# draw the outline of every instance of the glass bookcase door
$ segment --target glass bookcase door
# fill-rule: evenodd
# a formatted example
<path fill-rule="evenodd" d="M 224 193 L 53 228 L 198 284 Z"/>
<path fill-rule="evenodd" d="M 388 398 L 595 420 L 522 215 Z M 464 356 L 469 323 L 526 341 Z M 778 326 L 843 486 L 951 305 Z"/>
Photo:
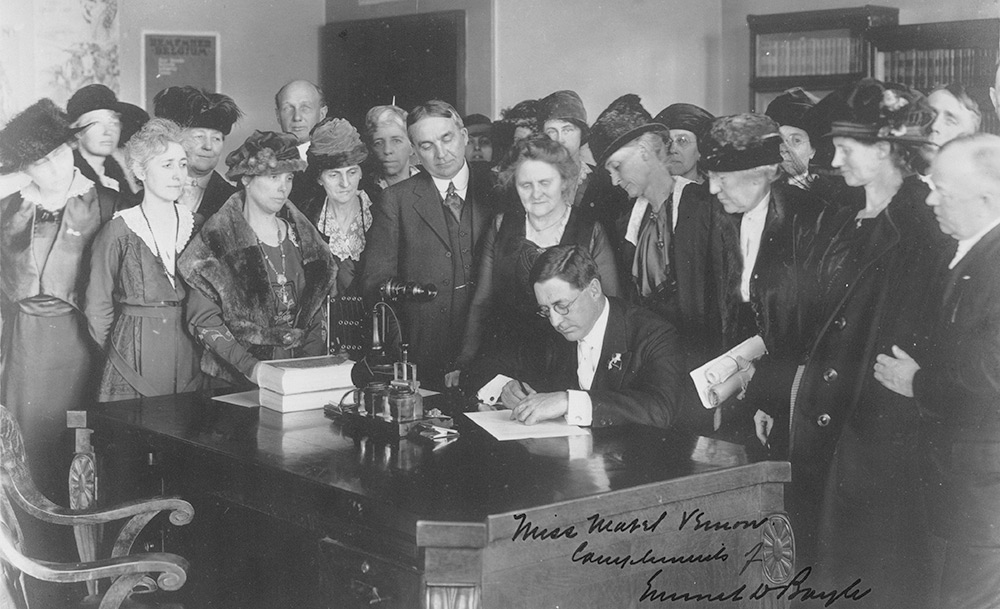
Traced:
<path fill-rule="evenodd" d="M 808 75 L 832 75 L 862 72 L 865 67 L 864 48 L 860 36 L 854 35 L 850 29 L 830 29 L 804 32 L 785 32 L 758 34 L 756 38 L 755 75 L 762 78 Z"/>

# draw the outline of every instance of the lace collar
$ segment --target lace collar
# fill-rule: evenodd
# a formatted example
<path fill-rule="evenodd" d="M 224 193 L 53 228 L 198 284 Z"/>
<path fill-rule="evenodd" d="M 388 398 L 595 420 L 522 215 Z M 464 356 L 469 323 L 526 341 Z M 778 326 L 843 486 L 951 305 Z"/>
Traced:
<path fill-rule="evenodd" d="M 164 269 L 172 285 L 174 285 L 175 270 L 175 262 L 178 254 L 182 252 L 192 235 L 194 224 L 193 214 L 186 206 L 174 203 L 179 224 L 174 252 L 168 252 L 160 251 L 155 241 L 144 216 L 140 205 L 117 212 L 114 217 L 121 217 L 128 228 L 142 240 L 152 253 L 159 252 Z"/>
<path fill-rule="evenodd" d="M 25 201 L 37 205 L 46 211 L 51 212 L 57 212 L 63 209 L 66 205 L 69 199 L 84 195 L 94 187 L 94 183 L 89 179 L 82 175 L 79 170 L 74 168 L 74 175 L 70 187 L 64 200 L 54 205 L 44 203 L 41 199 L 41 194 L 37 185 L 33 181 L 20 190 L 20 194 Z"/>

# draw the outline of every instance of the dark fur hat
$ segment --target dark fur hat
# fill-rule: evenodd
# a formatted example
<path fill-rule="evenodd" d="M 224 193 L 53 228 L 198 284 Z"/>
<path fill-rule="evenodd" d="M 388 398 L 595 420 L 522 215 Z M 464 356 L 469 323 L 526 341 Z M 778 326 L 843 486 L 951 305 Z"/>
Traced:
<path fill-rule="evenodd" d="M 543 129 L 546 120 L 562 120 L 573 123 L 582 130 L 582 142 L 585 142 L 589 132 L 586 110 L 581 98 L 574 90 L 560 90 L 553 93 L 540 100 L 541 107 L 539 114 Z"/>
<path fill-rule="evenodd" d="M 355 127 L 346 120 L 339 118 L 327 118 L 315 126 L 311 132 L 311 142 L 306 155 L 309 171 L 317 174 L 328 169 L 336 169 L 360 164 L 368 157 L 368 151 Z"/>
<path fill-rule="evenodd" d="M 81 129 L 71 128 L 67 115 L 48 98 L 43 98 L 11 119 L 0 133 L 0 173 L 6 174 L 15 172 L 44 157 L 60 146 L 72 140 Z"/>
<path fill-rule="evenodd" d="M 804 119 L 808 110 L 815 106 L 819 99 L 800 87 L 796 87 L 787 90 L 775 98 L 767 107 L 764 114 L 771 118 L 781 126 L 791 126 L 808 132 L 807 123 Z"/>
<path fill-rule="evenodd" d="M 68 119 L 72 123 L 88 112 L 104 109 L 115 112 L 123 116 L 136 116 L 137 112 L 146 113 L 142 109 L 134 105 L 119 101 L 115 93 L 109 88 L 102 84 L 92 84 L 83 87 L 74 93 L 67 102 L 67 109 Z"/>
<path fill-rule="evenodd" d="M 668 106 L 653 118 L 654 122 L 663 124 L 669 129 L 676 129 L 690 131 L 698 140 L 702 139 L 715 117 L 706 110 L 693 104 L 683 103 L 676 103 Z"/>
<path fill-rule="evenodd" d="M 936 113 L 921 93 L 907 86 L 894 83 L 886 83 L 870 78 L 866 78 L 836 90 L 818 103 L 809 114 L 809 118 L 819 126 L 829 126 L 829 131 L 820 135 L 848 137 L 864 141 L 880 140 L 908 144 L 923 144 L 927 142 Z"/>
<path fill-rule="evenodd" d="M 766 165 L 777 165 L 781 163 L 780 147 L 782 142 L 778 124 L 772 119 L 764 115 L 753 113 L 744 113 L 719 118 L 714 121 L 705 136 L 699 140 L 700 164 L 706 171 L 729 172 L 744 170 Z"/>
<path fill-rule="evenodd" d="M 598 166 L 602 166 L 612 154 L 623 146 L 644 133 L 656 131 L 668 131 L 667 126 L 653 121 L 648 111 L 643 108 L 639 96 L 634 94 L 626 94 L 613 101 L 599 116 L 591 128 L 589 141 L 591 150 Z"/>
<path fill-rule="evenodd" d="M 170 119 L 184 128 L 204 128 L 218 130 L 224 135 L 230 134 L 233 124 L 244 115 L 232 98 L 224 94 L 212 93 L 189 86 L 174 86 L 161 90 L 154 98 L 154 116 Z"/>
<path fill-rule="evenodd" d="M 307 161 L 302 160 L 297 147 L 298 141 L 294 135 L 282 133 L 254 131 L 240 147 L 229 154 L 226 159 L 226 163 L 229 168 L 226 175 L 229 180 L 236 180 L 243 176 L 271 175 L 305 170 Z"/>

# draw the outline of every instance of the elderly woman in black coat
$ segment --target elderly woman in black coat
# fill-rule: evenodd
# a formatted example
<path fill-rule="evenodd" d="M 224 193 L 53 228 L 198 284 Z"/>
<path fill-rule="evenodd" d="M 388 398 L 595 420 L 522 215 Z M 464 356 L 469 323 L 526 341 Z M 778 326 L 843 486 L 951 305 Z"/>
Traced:
<path fill-rule="evenodd" d="M 239 180 L 241 187 L 204 226 L 183 252 L 177 267 L 191 289 L 188 294 L 186 318 L 189 331 L 206 346 L 201 363 L 202 371 L 226 384 L 245 387 L 248 381 L 256 383 L 261 360 L 323 355 L 327 350 L 324 304 L 328 295 L 334 293 L 337 268 L 329 249 L 312 223 L 287 200 L 294 172 L 305 169 L 292 135 L 255 131 L 242 146 L 227 157 L 228 179 Z"/>

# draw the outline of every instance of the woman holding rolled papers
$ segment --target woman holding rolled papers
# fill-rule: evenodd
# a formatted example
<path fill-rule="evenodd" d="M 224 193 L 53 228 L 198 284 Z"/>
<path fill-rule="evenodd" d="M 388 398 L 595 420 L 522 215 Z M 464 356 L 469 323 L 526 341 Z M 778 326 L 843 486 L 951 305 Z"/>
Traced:
<path fill-rule="evenodd" d="M 534 136 L 518 141 L 511 149 L 500 177 L 503 183 L 517 192 L 523 209 L 507 211 L 496 218 L 485 238 L 479 278 L 465 331 L 462 351 L 457 361 L 459 369 L 448 375 L 446 381 L 455 386 L 461 371 L 469 371 L 469 377 L 463 382 L 476 389 L 499 373 L 515 376 L 521 371 L 535 369 L 541 365 L 546 337 L 553 337 L 550 325 L 536 315 L 537 303 L 528 277 L 535 261 L 542 252 L 555 245 L 582 245 L 588 249 L 597 264 L 606 295 L 619 296 L 620 292 L 613 249 L 602 227 L 573 206 L 570 197 L 577 182 L 577 167 L 568 150 L 559 143 L 543 136 Z"/>
<path fill-rule="evenodd" d="M 306 168 L 299 156 L 294 135 L 255 131 L 241 147 L 227 156 L 227 179 L 238 180 L 241 187 L 207 222 L 179 259 L 179 271 L 190 287 L 186 315 L 189 330 L 206 346 L 201 363 L 202 371 L 226 384 L 242 386 L 256 382 L 260 360 L 325 355 L 327 347 L 324 303 L 328 295 L 335 293 L 337 266 L 326 243 L 311 222 L 288 201 L 293 172 Z"/>
<path fill-rule="evenodd" d="M 157 118 L 150 121 L 127 142 L 125 150 L 127 168 L 143 185 L 144 198 L 139 205 L 117 213 L 95 238 L 85 309 L 92 337 L 107 354 L 98 394 L 99 402 L 178 393 L 198 389 L 202 381 L 195 343 L 185 331 L 182 306 L 187 289 L 177 275 L 176 260 L 193 234 L 194 216 L 186 206 L 177 204 L 187 175 L 187 161 L 180 127 L 171 121 Z"/>
<path fill-rule="evenodd" d="M 826 206 L 812 194 L 785 185 L 780 167 L 782 138 L 777 123 L 764 115 L 748 113 L 714 119 L 707 133 L 700 140 L 702 165 L 708 173 L 710 191 L 716 198 L 716 216 L 713 226 L 713 261 L 724 345 L 731 349 L 754 335 L 760 337 L 768 354 L 756 362 L 755 378 L 745 386 L 748 374 L 739 374 L 735 395 L 747 389 L 748 401 L 729 400 L 722 414 L 722 432 L 743 442 L 753 442 L 753 402 L 781 401 L 782 397 L 769 395 L 778 386 L 785 396 L 797 365 L 801 362 L 812 334 L 809 316 L 817 291 L 806 267 Z M 778 430 L 771 440 L 778 445 L 788 436 Z M 788 428 L 787 416 L 774 426 Z M 756 400 L 748 399 L 757 391 Z"/>
<path fill-rule="evenodd" d="M 819 275 L 824 291 L 821 324 L 801 374 L 792 415 L 791 452 L 793 480 L 786 496 L 786 507 L 809 511 L 821 520 L 818 575 L 825 580 L 849 583 L 860 576 L 871 589 L 870 606 L 922 607 L 928 597 L 927 551 L 919 493 L 917 425 L 919 408 L 914 400 L 886 390 L 874 377 L 875 357 L 900 350 L 918 359 L 926 324 L 936 318 L 937 299 L 927 297 L 928 283 L 942 258 L 946 266 L 951 254 L 941 255 L 950 240 L 939 231 L 932 210 L 924 203 L 930 189 L 917 175 L 935 114 L 921 94 L 904 86 L 866 79 L 834 92 L 814 108 L 828 118 L 835 152 L 833 163 L 857 196 L 843 202 L 828 226 L 832 237 L 819 254 Z M 797 543 L 816 524 L 794 524 Z"/>

